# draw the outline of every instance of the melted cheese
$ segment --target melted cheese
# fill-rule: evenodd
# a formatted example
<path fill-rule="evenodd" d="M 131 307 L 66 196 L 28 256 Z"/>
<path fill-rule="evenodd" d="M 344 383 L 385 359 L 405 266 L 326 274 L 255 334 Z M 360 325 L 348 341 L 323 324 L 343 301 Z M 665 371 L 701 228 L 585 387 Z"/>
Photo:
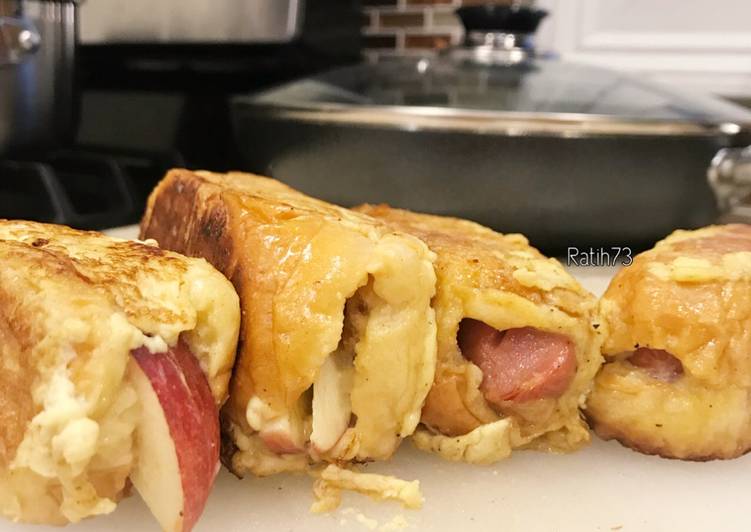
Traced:
<path fill-rule="evenodd" d="M 545 291 L 549 291 L 555 288 L 562 288 L 577 289 L 577 282 L 566 272 L 557 260 L 551 258 L 546 260 L 536 259 L 526 259 L 521 266 L 514 270 L 513 277 L 522 285 L 529 288 L 535 288 Z"/>
<path fill-rule="evenodd" d="M 414 434 L 413 439 L 415 446 L 422 450 L 433 452 L 446 459 L 454 461 L 462 461 L 478 464 L 489 464 L 508 457 L 512 451 L 511 440 L 511 423 L 509 419 L 502 419 L 495 422 L 482 425 L 462 436 L 452 437 L 433 433 L 425 429 L 420 429 Z"/>
<path fill-rule="evenodd" d="M 255 476 L 267 476 L 284 472 L 301 472 L 307 469 L 308 463 L 306 456 L 301 454 L 294 454 L 278 455 L 270 452 L 257 435 L 248 436 L 238 427 L 230 421 L 229 426 L 229 433 L 237 449 L 232 458 L 232 470 L 236 472 L 252 471 Z"/>
<path fill-rule="evenodd" d="M 706 259 L 686 256 L 677 257 L 668 263 L 658 262 L 647 263 L 647 271 L 662 281 L 666 282 L 673 281 L 681 283 L 705 283 L 725 280 L 729 281 L 747 279 L 751 278 L 751 252 L 742 251 L 724 254 L 719 264 Z"/>
<path fill-rule="evenodd" d="M 311 507 L 311 512 L 318 513 L 330 511 L 336 508 L 341 503 L 341 490 L 350 490 L 367 495 L 376 500 L 397 500 L 405 507 L 415 509 L 420 508 L 424 502 L 420 489 L 419 481 L 406 481 L 390 476 L 361 473 L 341 468 L 332 464 L 314 474 L 317 478 L 314 489 L 317 500 Z"/>
<path fill-rule="evenodd" d="M 732 280 L 748 279 L 751 278 L 751 252 L 744 251 L 725 254 L 722 259 L 724 271 L 728 274 L 728 278 Z"/>
<path fill-rule="evenodd" d="M 355 281 L 358 290 L 347 299 L 355 298 L 368 309 L 364 312 L 357 311 L 358 305 L 346 306 L 342 311 L 342 322 L 351 321 L 357 337 L 352 381 L 351 408 L 356 420 L 354 426 L 346 430 L 337 443 L 324 453 L 312 452 L 313 460 L 340 460 L 386 458 L 392 454 L 402 438 L 412 434 L 419 422 L 421 407 L 434 378 L 436 352 L 435 315 L 429 303 L 434 292 L 435 276 L 431 262 L 424 257 L 433 258 L 421 242 L 414 238 L 389 234 L 382 237 L 373 245 L 367 244 L 368 259 L 363 265 L 361 278 Z M 308 438 L 310 431 L 304 428 L 311 424 L 310 416 L 300 420 L 301 413 L 294 408 L 277 409 L 259 396 L 252 396 L 247 403 L 245 416 L 250 428 L 259 433 L 281 431 L 295 441 Z M 270 457 L 268 465 L 261 464 L 261 458 L 269 452 L 251 458 L 244 456 L 238 463 L 254 467 L 253 473 L 275 470 L 282 464 Z"/>
<path fill-rule="evenodd" d="M 715 280 L 722 277 L 723 273 L 721 267 L 714 265 L 709 261 L 704 259 L 689 257 L 678 257 L 669 263 L 653 262 L 648 265 L 648 271 L 663 281 L 674 281 L 688 283 L 700 283 Z"/>
<path fill-rule="evenodd" d="M 165 352 L 186 330 L 186 343 L 201 361 L 218 403 L 223 400 L 239 326 L 239 303 L 231 284 L 203 260 L 190 259 L 132 242 L 106 237 L 100 234 L 35 223 L 2 221 L 0 225 L 0 255 L 3 259 L 1 295 L 19 304 L 4 308 L 4 318 L 18 321 L 28 347 L 20 355 L 13 343 L 2 352 L 5 364 L 20 358 L 33 361 L 33 371 L 27 371 L 34 414 L 25 424 L 22 438 L 0 474 L 0 511 L 11 519 L 60 525 L 113 510 L 125 487 L 126 480 L 134 462 L 133 433 L 141 412 L 136 393 L 124 377 L 131 350 L 145 346 L 152 352 Z M 16 394 L 14 406 L 30 400 L 22 394 Z"/>
<path fill-rule="evenodd" d="M 589 436 L 578 409 L 582 397 L 588 393 L 601 362 L 597 337 L 592 326 L 596 299 L 583 289 L 558 261 L 545 257 L 529 245 L 525 237 L 517 234 L 503 235 L 470 221 L 417 213 L 381 206 L 364 205 L 355 209 L 385 222 L 395 229 L 405 231 L 423 239 L 436 254 L 437 289 L 433 302 L 437 318 L 438 350 L 436 380 L 422 411 L 423 421 L 432 431 L 454 436 L 467 436 L 464 440 L 432 438 L 430 432 L 421 432 L 416 438 L 428 448 L 453 456 L 469 455 L 475 460 L 470 441 L 483 437 L 483 430 L 473 431 L 484 425 L 489 425 L 487 432 L 502 442 L 489 442 L 489 446 L 501 445 L 478 455 L 503 457 L 507 454 L 502 441 L 509 439 L 504 423 L 498 423 L 499 416 L 485 400 L 479 388 L 483 372 L 463 356 L 457 342 L 457 335 L 462 319 L 469 318 L 479 320 L 499 330 L 528 327 L 567 336 L 576 346 L 577 370 L 574 380 L 560 398 L 539 400 L 532 405 L 514 405 L 503 414 L 513 418 L 515 436 L 510 437 L 511 447 L 537 445 L 561 451 L 574 449 L 581 440 L 588 441 Z"/>
<path fill-rule="evenodd" d="M 73 385 L 65 371 L 59 370 L 50 381 L 44 410 L 35 417 L 8 470 L 0 475 L 0 506 L 6 516 L 33 522 L 63 524 L 67 521 L 76 522 L 89 516 L 109 513 L 115 509 L 116 501 L 99 495 L 89 476 L 90 469 L 103 478 L 108 476 L 115 485 L 116 491 L 124 487 L 125 480 L 134 460 L 132 437 L 139 413 L 136 394 L 127 383 L 121 388 L 104 414 L 96 419 L 89 417 L 86 401 L 76 393 Z M 50 495 L 62 489 L 62 500 Z"/>

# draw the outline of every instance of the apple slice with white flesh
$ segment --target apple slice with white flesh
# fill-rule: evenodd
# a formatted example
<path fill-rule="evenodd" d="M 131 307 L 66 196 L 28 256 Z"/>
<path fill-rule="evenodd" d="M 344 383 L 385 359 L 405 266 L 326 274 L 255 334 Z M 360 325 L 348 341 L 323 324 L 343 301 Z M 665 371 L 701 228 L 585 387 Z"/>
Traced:
<path fill-rule="evenodd" d="M 217 409 L 207 381 L 197 360 L 182 341 L 166 352 L 153 354 L 144 347 L 131 351 L 132 359 L 129 365 L 129 376 L 140 400 L 142 413 L 136 431 L 137 459 L 129 478 L 164 531 L 171 532 L 188 532 L 201 515 L 219 467 L 220 435 Z"/>
<path fill-rule="evenodd" d="M 275 454 L 296 454 L 304 452 L 305 448 L 305 433 L 302 421 L 294 411 L 290 416 L 280 418 L 268 423 L 260 433 L 260 437 L 268 449 Z"/>
<path fill-rule="evenodd" d="M 310 441 L 317 452 L 323 453 L 331 449 L 339 440 L 349 426 L 352 413 L 351 399 L 354 377 L 353 354 L 344 350 L 337 350 L 326 358 L 313 385 L 312 414 L 312 430 Z"/>

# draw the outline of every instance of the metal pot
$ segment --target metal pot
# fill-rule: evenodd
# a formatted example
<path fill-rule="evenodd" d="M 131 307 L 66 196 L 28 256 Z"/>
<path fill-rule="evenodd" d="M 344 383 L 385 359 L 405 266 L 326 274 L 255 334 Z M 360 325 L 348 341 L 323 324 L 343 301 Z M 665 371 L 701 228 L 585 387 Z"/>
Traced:
<path fill-rule="evenodd" d="M 0 155 L 9 150 L 19 151 L 23 149 L 61 144 L 72 136 L 76 108 L 74 97 L 74 56 L 77 31 L 76 4 L 73 0 L 0 0 Z"/>
<path fill-rule="evenodd" d="M 504 28 L 486 29 L 483 38 L 474 31 L 463 47 L 435 58 L 397 59 L 343 69 L 279 87 L 265 93 L 235 98 L 233 106 L 236 140 L 249 170 L 270 174 L 303 190 L 346 206 L 364 202 L 384 202 L 421 211 L 469 218 L 506 232 L 518 231 L 526 234 L 535 245 L 555 253 L 574 245 L 647 246 L 677 227 L 697 227 L 717 220 L 718 208 L 705 172 L 719 149 L 737 147 L 751 143 L 751 112 L 712 97 L 696 97 L 617 72 L 536 57 L 528 35 L 518 32 L 521 22 L 530 18 L 529 12 Z"/>

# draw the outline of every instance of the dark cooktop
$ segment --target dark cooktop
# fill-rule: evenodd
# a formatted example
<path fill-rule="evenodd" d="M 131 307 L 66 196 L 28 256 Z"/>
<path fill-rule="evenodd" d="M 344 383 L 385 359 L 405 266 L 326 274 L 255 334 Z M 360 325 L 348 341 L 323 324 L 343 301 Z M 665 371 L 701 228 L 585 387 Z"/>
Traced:
<path fill-rule="evenodd" d="M 91 148 L 79 147 L 0 160 L 0 218 L 16 218 L 63 224 L 84 229 L 99 229 L 137 223 L 142 215 L 148 195 L 168 168 L 185 165 L 179 153 L 155 153 L 131 151 L 103 151 Z"/>

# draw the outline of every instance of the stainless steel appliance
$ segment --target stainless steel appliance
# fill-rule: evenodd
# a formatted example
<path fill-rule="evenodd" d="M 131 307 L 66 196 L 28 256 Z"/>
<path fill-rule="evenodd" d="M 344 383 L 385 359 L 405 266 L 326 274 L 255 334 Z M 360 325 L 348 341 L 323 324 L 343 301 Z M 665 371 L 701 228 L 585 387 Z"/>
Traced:
<path fill-rule="evenodd" d="M 81 41 L 88 44 L 119 43 L 159 43 L 166 44 L 206 42 L 223 43 L 269 43 L 289 42 L 298 36 L 302 25 L 304 0 L 127 0 L 94 0 L 83 4 L 81 12 Z"/>
<path fill-rule="evenodd" d="M 715 98 L 692 96 L 621 73 L 535 56 L 531 36 L 544 13 L 519 6 L 481 6 L 459 10 L 468 27 L 466 45 L 433 58 L 395 59 L 336 70 L 233 101 L 234 132 L 248 169 L 271 175 L 318 196 L 345 205 L 378 201 L 426 212 L 467 217 L 506 232 L 518 231 L 527 234 L 533 243 L 555 253 L 571 245 L 648 245 L 677 227 L 694 227 L 714 222 L 719 212 L 706 176 L 708 166 L 719 149 L 751 144 L 751 112 Z"/>
<path fill-rule="evenodd" d="M 0 0 L 0 154 L 9 149 L 19 150 L 34 147 L 58 144 L 68 139 L 72 133 L 76 108 L 74 101 L 74 62 L 76 39 L 76 3 L 71 0 Z"/>
<path fill-rule="evenodd" d="M 78 54 L 83 94 L 81 124 L 78 138 L 80 142 L 126 149 L 174 149 L 184 154 L 188 165 L 221 169 L 236 168 L 238 164 L 231 133 L 228 100 L 231 96 L 265 88 L 296 78 L 358 61 L 360 57 L 360 9 L 358 0 L 219 0 L 210 2 L 163 0 L 159 2 L 92 0 L 81 5 L 82 42 Z"/>
<path fill-rule="evenodd" d="M 75 138 L 63 147 L 47 147 L 58 135 L 49 136 L 50 143 L 20 142 L 26 137 L 24 121 L 37 120 L 38 110 L 28 107 L 41 92 L 33 75 L 41 75 L 40 57 L 45 42 L 45 25 L 31 20 L 31 16 L 62 12 L 70 14 L 73 2 L 16 1 L 0 0 L 3 16 L 32 25 L 40 33 L 39 47 L 25 58 L 37 62 L 16 70 L 17 62 L 0 67 L 0 140 L 14 140 L 14 149 L 0 154 L 0 216 L 64 223 L 83 228 L 105 228 L 139 221 L 148 194 L 167 169 L 174 166 L 228 169 L 240 166 L 232 141 L 227 98 L 359 60 L 360 7 L 356 0 L 307 0 L 289 20 L 296 19 L 297 32 L 290 41 L 269 42 L 262 39 L 244 13 L 260 2 L 236 0 L 236 18 L 250 27 L 240 43 L 221 41 L 222 34 L 208 32 L 194 42 L 114 42 L 82 43 L 76 49 L 76 103 L 80 101 L 80 113 L 68 102 L 67 83 L 44 89 L 58 112 L 76 112 Z M 229 2 L 169 2 L 150 2 L 148 12 L 158 14 L 165 3 L 177 8 L 176 20 L 189 13 L 198 22 L 204 8 L 229 9 Z M 106 0 L 100 1 L 116 10 L 134 8 L 143 10 L 144 4 L 123 2 L 116 6 Z M 77 6 L 85 10 L 99 4 L 100 0 L 88 0 Z M 266 2 L 268 9 L 290 2 Z M 8 93 L 5 83 L 13 82 L 14 93 Z M 12 96 L 24 96 L 20 108 Z M 75 13 L 65 19 L 75 23 Z M 61 124 L 50 118 L 47 124 Z"/>

